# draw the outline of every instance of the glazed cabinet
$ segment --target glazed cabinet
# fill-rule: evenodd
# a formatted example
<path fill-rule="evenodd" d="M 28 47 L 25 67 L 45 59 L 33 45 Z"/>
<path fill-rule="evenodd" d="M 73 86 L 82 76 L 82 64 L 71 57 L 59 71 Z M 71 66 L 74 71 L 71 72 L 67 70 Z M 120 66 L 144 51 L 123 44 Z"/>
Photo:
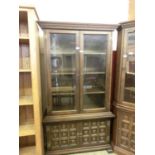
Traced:
<path fill-rule="evenodd" d="M 118 54 L 117 61 L 117 72 L 115 86 L 116 86 L 115 93 L 115 100 L 113 105 L 116 116 L 114 123 L 113 134 L 114 146 L 114 150 L 120 154 L 127 155 L 134 154 L 135 146 L 135 93 L 135 24 L 134 20 L 129 22 L 121 23 L 119 28 L 118 29 L 118 46 L 117 50 Z"/>
<path fill-rule="evenodd" d="M 110 111 L 111 83 L 111 64 L 112 56 L 111 58 L 112 50 L 111 48 L 112 44 L 112 32 L 116 27 L 116 25 L 88 24 L 68 23 L 38 22 L 42 30 L 43 35 L 40 40 L 41 46 L 41 66 L 43 106 L 43 111 L 44 115 L 43 119 L 44 135 L 45 149 L 47 155 L 54 154 L 64 154 L 94 150 L 105 149 L 110 149 L 110 126 L 111 118 L 115 116 Z"/>

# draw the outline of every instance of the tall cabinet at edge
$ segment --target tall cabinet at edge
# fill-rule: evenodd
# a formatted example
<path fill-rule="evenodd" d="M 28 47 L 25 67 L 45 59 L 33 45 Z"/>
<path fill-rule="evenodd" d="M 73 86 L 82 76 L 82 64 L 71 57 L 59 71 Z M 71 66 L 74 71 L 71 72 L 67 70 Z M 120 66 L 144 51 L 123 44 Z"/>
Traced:
<path fill-rule="evenodd" d="M 36 22 L 39 18 L 38 19 L 37 13 L 34 7 L 26 6 L 20 6 L 19 9 L 19 155 L 43 155 L 44 152 L 43 147 L 43 139 L 41 119 L 42 115 L 41 109 L 41 89 L 40 72 L 39 43 L 38 32 L 38 28 Z"/>
<path fill-rule="evenodd" d="M 115 100 L 113 106 L 114 112 L 116 116 L 114 120 L 113 129 L 113 140 L 114 144 L 113 145 L 116 152 L 121 155 L 134 155 L 135 149 L 135 21 L 131 21 L 127 22 L 121 23 L 119 28 L 118 29 L 118 39 L 117 54 L 118 52 L 117 61 L 116 77 L 115 88 Z"/>
<path fill-rule="evenodd" d="M 110 111 L 111 88 L 112 56 L 112 32 L 118 25 L 91 24 L 50 22 L 45 22 L 39 21 L 38 23 L 43 31 L 43 36 L 41 39 L 41 68 L 42 80 L 43 112 L 44 140 L 46 153 L 47 155 L 54 154 L 64 154 L 87 151 L 102 150 L 111 148 L 110 131 L 111 118 L 115 116 Z"/>

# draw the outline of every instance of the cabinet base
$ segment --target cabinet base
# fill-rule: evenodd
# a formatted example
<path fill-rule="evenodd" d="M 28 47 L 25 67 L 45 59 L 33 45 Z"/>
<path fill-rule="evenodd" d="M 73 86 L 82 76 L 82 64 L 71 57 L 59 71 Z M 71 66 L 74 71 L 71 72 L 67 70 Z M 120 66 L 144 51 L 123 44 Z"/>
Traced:
<path fill-rule="evenodd" d="M 118 154 L 119 155 L 135 155 L 135 153 L 133 152 L 128 151 L 120 147 L 116 146 L 113 147 L 114 152 Z"/>
<path fill-rule="evenodd" d="M 105 145 L 93 146 L 89 147 L 91 146 L 87 147 L 82 147 L 76 148 L 72 149 L 74 148 L 70 149 L 65 149 L 53 151 L 50 151 L 46 152 L 46 155 L 61 155 L 75 153 L 85 152 L 96 151 L 103 150 L 107 150 L 111 149 L 111 145 L 109 144 Z"/>

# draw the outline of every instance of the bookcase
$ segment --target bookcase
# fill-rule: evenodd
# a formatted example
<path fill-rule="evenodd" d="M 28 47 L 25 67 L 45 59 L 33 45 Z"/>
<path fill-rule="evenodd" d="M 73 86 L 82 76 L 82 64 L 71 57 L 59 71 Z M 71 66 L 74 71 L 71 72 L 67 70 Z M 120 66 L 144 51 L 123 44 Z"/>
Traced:
<path fill-rule="evenodd" d="M 38 28 L 36 22 L 38 20 L 38 16 L 36 12 L 35 8 L 31 7 L 21 6 L 19 8 L 19 154 L 22 155 L 43 155 L 43 142 L 42 137 L 41 116 L 41 94 L 40 81 L 39 58 L 39 51 L 38 32 Z"/>

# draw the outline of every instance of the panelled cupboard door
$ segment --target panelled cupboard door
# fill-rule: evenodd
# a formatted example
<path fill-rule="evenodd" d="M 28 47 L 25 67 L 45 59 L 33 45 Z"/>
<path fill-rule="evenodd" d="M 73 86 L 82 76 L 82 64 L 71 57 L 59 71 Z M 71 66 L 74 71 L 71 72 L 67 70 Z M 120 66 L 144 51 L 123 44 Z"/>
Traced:
<path fill-rule="evenodd" d="M 135 106 L 134 105 L 135 101 L 135 29 L 133 28 L 128 28 L 130 29 L 126 29 L 124 34 L 125 39 L 124 44 L 124 49 L 122 57 L 122 82 L 123 80 L 121 87 L 121 99 L 122 103 L 125 103 L 131 105 Z"/>
<path fill-rule="evenodd" d="M 49 91 L 48 98 L 48 109 L 50 113 L 55 114 L 75 113 L 79 112 L 94 111 L 105 111 L 109 109 L 110 97 L 110 82 L 111 58 L 110 60 L 111 52 L 111 32 L 79 31 L 57 30 L 48 30 L 47 33 L 47 45 L 48 49 L 46 54 L 48 63 L 47 67 L 48 75 L 48 87 Z"/>
<path fill-rule="evenodd" d="M 78 82 L 79 73 L 78 52 L 78 32 L 76 31 L 60 31 L 62 30 L 56 31 L 49 31 L 48 36 L 47 48 L 48 47 L 47 53 L 48 69 L 47 67 L 48 73 L 48 87 L 49 91 L 48 98 L 49 98 L 48 109 L 54 114 L 63 114 L 66 112 L 74 113 L 77 112 L 78 108 L 79 84 L 78 86 L 79 80 Z"/>
<path fill-rule="evenodd" d="M 84 32 L 80 32 L 80 66 L 80 96 L 80 103 L 82 111 L 102 111 L 107 110 L 105 109 L 109 107 L 106 104 L 110 102 L 108 96 L 111 94 L 108 94 L 109 84 L 110 83 L 109 78 L 109 68 L 110 66 L 108 65 L 110 60 L 108 57 L 110 56 L 111 46 L 111 33 L 107 32 L 98 32 L 82 31 Z"/>

